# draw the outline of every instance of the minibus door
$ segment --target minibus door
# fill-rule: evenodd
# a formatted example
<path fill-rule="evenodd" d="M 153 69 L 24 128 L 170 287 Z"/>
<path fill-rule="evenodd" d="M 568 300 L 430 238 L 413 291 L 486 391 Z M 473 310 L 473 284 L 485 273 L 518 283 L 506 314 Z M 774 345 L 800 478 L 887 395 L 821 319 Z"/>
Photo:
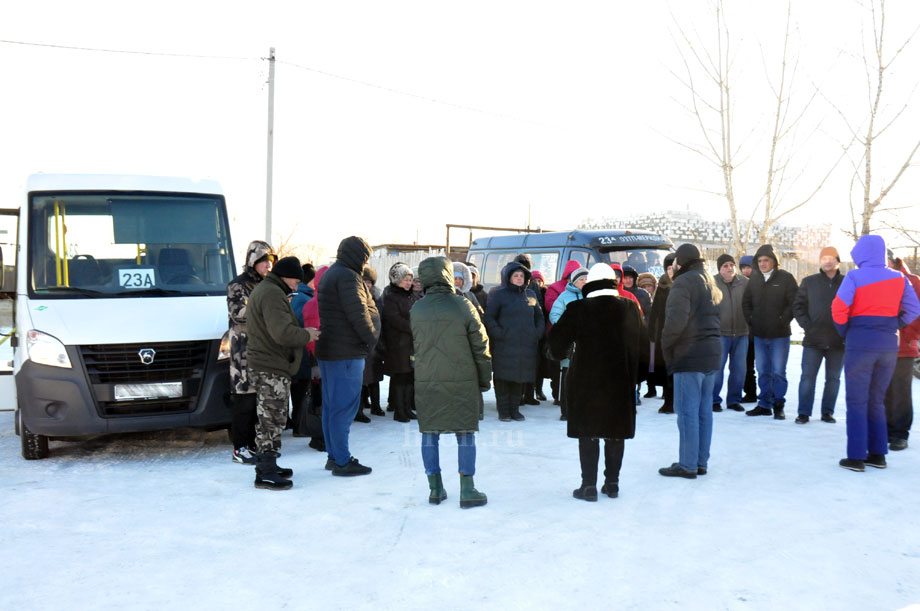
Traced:
<path fill-rule="evenodd" d="M 16 409 L 16 392 L 13 372 L 16 283 L 16 247 L 18 236 L 18 210 L 0 209 L 0 411 L 11 411 Z"/>

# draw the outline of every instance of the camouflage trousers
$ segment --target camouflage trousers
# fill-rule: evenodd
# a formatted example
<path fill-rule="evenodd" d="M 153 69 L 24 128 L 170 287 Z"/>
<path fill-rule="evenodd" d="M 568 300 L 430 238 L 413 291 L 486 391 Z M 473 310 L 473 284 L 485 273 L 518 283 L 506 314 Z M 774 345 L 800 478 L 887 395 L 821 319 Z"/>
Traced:
<path fill-rule="evenodd" d="M 286 424 L 288 415 L 288 408 L 291 386 L 291 377 L 265 372 L 250 370 L 251 378 L 256 391 L 257 403 L 256 445 L 259 452 L 274 451 L 280 451 L 281 443 L 281 436 Z"/>

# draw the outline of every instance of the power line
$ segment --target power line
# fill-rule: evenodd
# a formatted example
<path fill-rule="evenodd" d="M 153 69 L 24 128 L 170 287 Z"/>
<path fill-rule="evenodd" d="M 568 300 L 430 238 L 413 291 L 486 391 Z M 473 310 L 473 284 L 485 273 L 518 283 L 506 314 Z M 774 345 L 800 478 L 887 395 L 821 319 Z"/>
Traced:
<path fill-rule="evenodd" d="M 74 46 L 7 40 L 0 39 L 0 43 L 70 50 L 124 54 L 189 58 L 208 59 L 235 60 L 260 60 L 264 58 L 253 57 L 233 56 L 201 55 L 193 54 L 142 51 Z"/>
<path fill-rule="evenodd" d="M 333 78 L 343 80 L 368 87 L 437 104 L 439 104 L 504 119 L 527 123 L 542 127 L 546 126 L 536 122 L 486 110 L 470 106 L 453 103 L 438 99 L 404 91 L 389 87 L 368 82 L 353 78 L 340 75 L 282 60 L 276 60 L 280 63 Z"/>
<path fill-rule="evenodd" d="M 451 102 L 357 79 L 333 73 L 288 61 L 276 60 L 277 62 L 296 68 L 387 92 L 428 102 L 494 117 L 543 127 L 547 126 L 537 122 L 466 105 Z M 236 56 L 226 56 L 160 52 L 74 46 L 0 39 L 0 43 L 36 47 L 93 52 L 186 58 L 227 60 L 260 61 L 268 58 Z"/>

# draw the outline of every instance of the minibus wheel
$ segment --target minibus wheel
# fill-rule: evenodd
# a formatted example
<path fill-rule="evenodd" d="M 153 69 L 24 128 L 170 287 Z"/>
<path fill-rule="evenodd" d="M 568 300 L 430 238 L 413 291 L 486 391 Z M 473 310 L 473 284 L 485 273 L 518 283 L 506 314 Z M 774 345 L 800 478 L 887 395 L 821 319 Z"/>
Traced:
<path fill-rule="evenodd" d="M 48 437 L 41 435 L 37 435 L 30 432 L 22 419 L 22 409 L 16 408 L 18 430 L 21 441 L 21 449 L 22 457 L 27 460 L 35 460 L 47 458 L 49 454 L 48 441 Z"/>

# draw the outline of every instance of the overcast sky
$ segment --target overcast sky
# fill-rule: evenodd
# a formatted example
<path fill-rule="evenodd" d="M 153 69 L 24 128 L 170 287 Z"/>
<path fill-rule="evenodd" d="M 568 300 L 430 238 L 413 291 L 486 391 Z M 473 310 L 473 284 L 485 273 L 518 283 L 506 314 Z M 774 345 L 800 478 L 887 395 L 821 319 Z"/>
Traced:
<path fill-rule="evenodd" d="M 572 228 L 585 218 L 687 208 L 714 220 L 727 217 L 719 169 L 670 140 L 699 145 L 699 127 L 680 105 L 690 100 L 671 71 L 682 72 L 667 2 L 620 2 L 274 2 L 259 8 L 251 3 L 168 1 L 143 6 L 122 2 L 43 2 L 39 0 L 4 6 L 0 40 L 150 53 L 210 56 L 205 58 L 102 52 L 0 43 L 0 167 L 0 195 L 18 205 L 25 176 L 36 171 L 212 176 L 224 185 L 233 222 L 235 250 L 264 235 L 268 49 L 276 46 L 274 185 L 274 234 L 296 232 L 295 242 L 334 246 L 344 235 L 359 234 L 373 242 L 444 243 L 445 222 L 520 227 Z M 792 174 L 804 172 L 787 197 L 790 203 L 812 188 L 834 160 L 848 129 L 832 103 L 856 126 L 863 121 L 868 107 L 860 28 L 871 28 L 868 10 L 853 0 L 796 0 L 792 5 L 796 29 L 790 43 L 800 59 L 792 100 L 802 105 L 815 84 L 822 90 L 803 120 Z M 728 1 L 727 5 L 735 55 L 736 142 L 743 147 L 734 187 L 741 207 L 749 211 L 763 194 L 767 136 L 774 104 L 765 74 L 777 74 L 786 4 Z M 877 144 L 876 179 L 893 177 L 920 136 L 920 99 L 909 97 L 920 79 L 920 37 L 910 45 L 888 75 L 889 119 L 909 100 L 909 108 Z M 850 164 L 843 162 L 811 204 L 788 221 L 799 224 L 849 219 Z M 888 0 L 891 52 L 920 24 L 920 4 L 914 0 Z M 711 1 L 672 2 L 678 22 L 714 45 Z M 891 205 L 915 207 L 901 212 L 904 223 L 920 229 L 916 203 L 920 169 L 916 166 L 890 194 Z"/>

